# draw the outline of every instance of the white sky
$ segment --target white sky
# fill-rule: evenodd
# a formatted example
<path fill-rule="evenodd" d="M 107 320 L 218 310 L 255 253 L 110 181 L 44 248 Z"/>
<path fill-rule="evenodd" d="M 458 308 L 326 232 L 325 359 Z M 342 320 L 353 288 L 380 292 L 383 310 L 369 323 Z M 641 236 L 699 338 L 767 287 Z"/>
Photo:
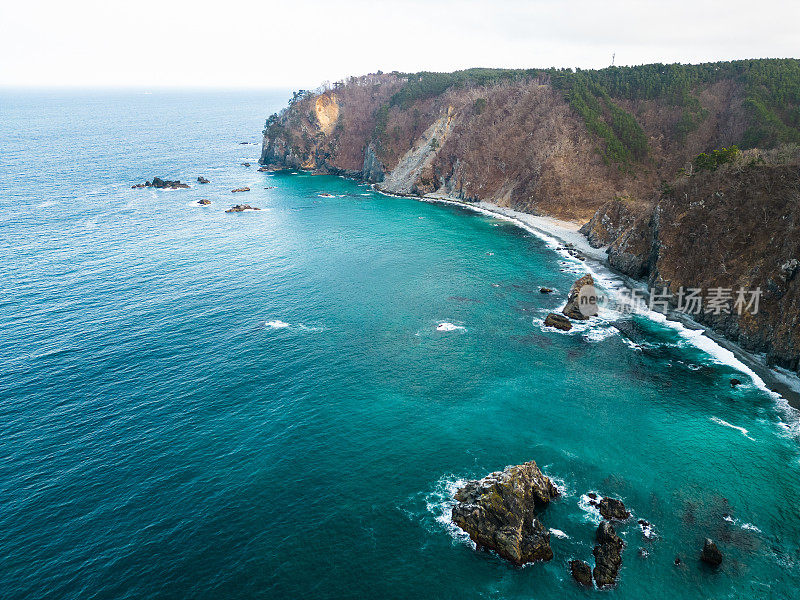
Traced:
<path fill-rule="evenodd" d="M 350 0 L 272 0 L 225 2 L 218 0 L 0 0 L 0 85 L 47 86 L 317 87 L 322 81 L 377 71 L 451 70 L 476 66 L 519 67 L 607 67 L 615 51 L 617 65 L 657 62 L 697 62 L 740 58 L 800 56 L 800 3 L 795 0 L 660 1 L 512 0 L 491 2 L 439 0 L 382 1 Z"/>

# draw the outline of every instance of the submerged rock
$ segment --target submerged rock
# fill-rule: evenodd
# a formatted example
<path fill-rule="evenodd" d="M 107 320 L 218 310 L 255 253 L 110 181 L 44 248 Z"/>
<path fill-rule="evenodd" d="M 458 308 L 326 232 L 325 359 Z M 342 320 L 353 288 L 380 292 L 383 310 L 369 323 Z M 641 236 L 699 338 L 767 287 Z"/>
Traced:
<path fill-rule="evenodd" d="M 587 274 L 577 280 L 573 285 L 569 293 L 566 304 L 561 313 L 572 319 L 579 320 L 585 320 L 598 314 L 597 299 L 595 295 L 594 282 L 591 275 Z"/>
<path fill-rule="evenodd" d="M 201 184 L 207 184 L 211 181 L 202 176 L 200 176 L 197 178 L 197 182 Z"/>
<path fill-rule="evenodd" d="M 718 566 L 722 563 L 723 555 L 714 542 L 710 539 L 706 538 L 701 554 L 700 560 L 712 566 Z"/>
<path fill-rule="evenodd" d="M 243 165 L 241 166 L 248 167 L 248 168 L 252 165 L 248 162 L 244 162 L 240 164 Z"/>
<path fill-rule="evenodd" d="M 595 565 L 593 576 L 598 587 L 607 587 L 615 585 L 622 561 L 621 554 L 624 543 L 617 535 L 612 525 L 603 520 L 597 530 L 596 537 L 598 544 L 594 547 Z"/>
<path fill-rule="evenodd" d="M 592 573 L 591 568 L 588 563 L 580 560 L 572 560 L 569 564 L 572 577 L 576 582 L 585 587 L 592 587 Z"/>
<path fill-rule="evenodd" d="M 543 474 L 534 461 L 508 467 L 504 471 L 495 472 L 479 480 L 470 481 L 455 493 L 456 504 L 452 510 L 452 521 L 468 534 L 478 548 L 493 550 L 501 557 L 517 565 L 538 561 L 552 560 L 553 554 L 549 541 L 551 535 L 536 516 L 536 509 L 544 506 L 559 495 L 558 490 L 549 478 Z"/>
<path fill-rule="evenodd" d="M 631 516 L 630 512 L 626 509 L 624 504 L 621 500 L 612 498 L 605 497 L 600 500 L 599 507 L 600 514 L 604 519 L 615 520 L 626 520 Z"/>
<path fill-rule="evenodd" d="M 733 378 L 730 380 L 730 384 L 733 389 L 742 383 L 739 379 L 735 378 Z"/>
<path fill-rule="evenodd" d="M 250 191 L 250 188 L 248 187 L 240 187 L 242 188 L 237 188 L 230 191 L 233 193 L 246 192 Z"/>
<path fill-rule="evenodd" d="M 254 211 L 260 210 L 260 208 L 254 207 L 247 204 L 241 205 L 235 205 L 229 209 L 224 212 L 229 213 L 233 213 L 242 212 L 248 210 L 256 210 Z"/>
<path fill-rule="evenodd" d="M 148 188 L 150 187 L 158 189 L 176 189 L 189 188 L 189 185 L 178 180 L 164 180 L 158 177 L 154 177 L 152 181 L 153 182 L 147 181 L 143 184 L 137 184 L 132 186 L 133 189 L 144 188 Z"/>
<path fill-rule="evenodd" d="M 565 331 L 569 331 L 572 327 L 572 325 L 568 318 L 560 314 L 554 313 L 549 313 L 544 322 L 544 326 L 553 327 Z"/>

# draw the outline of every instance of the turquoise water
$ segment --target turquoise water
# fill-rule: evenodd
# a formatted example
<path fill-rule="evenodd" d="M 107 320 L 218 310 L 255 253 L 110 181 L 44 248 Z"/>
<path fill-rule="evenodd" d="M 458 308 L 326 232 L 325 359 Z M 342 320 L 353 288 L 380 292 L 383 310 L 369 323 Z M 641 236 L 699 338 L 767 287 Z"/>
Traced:
<path fill-rule="evenodd" d="M 589 560 L 597 519 L 581 498 L 588 490 L 623 498 L 636 517 L 652 522 L 655 535 L 648 540 L 634 520 L 618 528 L 627 545 L 617 598 L 792 598 L 800 581 L 800 467 L 795 414 L 740 372 L 696 347 L 679 329 L 638 316 L 607 315 L 595 325 L 565 334 L 542 328 L 541 317 L 560 305 L 583 265 L 563 258 L 541 240 L 513 225 L 451 207 L 381 196 L 350 180 L 299 173 L 263 174 L 239 165 L 258 158 L 257 142 L 264 117 L 284 104 L 285 93 L 2 93 L 0 129 L 0 329 L 0 595 L 4 598 L 414 598 L 585 598 L 568 576 L 568 559 Z M 447 522 L 449 494 L 456 482 L 534 458 L 566 491 L 541 517 L 553 534 L 554 561 L 517 570 L 491 554 L 474 551 Z M 130 186 L 156 175 L 190 181 L 203 174 L 213 183 L 175 191 L 131 190 Z M 705 536 L 715 538 L 726 558 L 715 573 L 696 561 Z M 262 212 L 223 213 L 235 201 L 260 206 Z M 557 289 L 552 297 L 538 294 L 541 285 Z M 229 193 L 244 184 L 253 188 L 249 194 Z M 443 321 L 461 328 L 436 332 Z M 731 391 L 733 375 L 746 383 Z"/>

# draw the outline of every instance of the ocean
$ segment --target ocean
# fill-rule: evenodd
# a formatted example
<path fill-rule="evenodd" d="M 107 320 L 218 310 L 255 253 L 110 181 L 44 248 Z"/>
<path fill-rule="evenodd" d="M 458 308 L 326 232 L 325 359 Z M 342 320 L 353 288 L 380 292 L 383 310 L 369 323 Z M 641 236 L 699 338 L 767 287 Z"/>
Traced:
<path fill-rule="evenodd" d="M 800 456 L 797 413 L 715 345 L 674 323 L 608 311 L 565 334 L 542 326 L 547 313 L 562 306 L 571 283 L 591 266 L 557 252 L 553 243 L 507 222 L 456 207 L 383 196 L 360 182 L 299 171 L 257 173 L 262 123 L 290 97 L 286 91 L 215 92 L 0 91 L 0 366 L 0 598 L 583 598 L 566 565 L 573 558 L 590 561 L 599 516 L 588 503 L 587 492 L 622 498 L 635 517 L 616 528 L 626 543 L 619 586 L 606 594 L 614 598 L 793 598 L 800 584 Z M 462 481 L 533 459 L 564 491 L 540 516 L 552 534 L 553 561 L 517 568 L 473 547 L 448 520 L 453 491 Z M 726 558 L 719 571 L 697 561 L 705 537 L 714 538 Z M 188 182 L 188 190 L 130 189 L 155 176 Z M 262 209 L 229 215 L 224 209 L 245 202 Z"/>

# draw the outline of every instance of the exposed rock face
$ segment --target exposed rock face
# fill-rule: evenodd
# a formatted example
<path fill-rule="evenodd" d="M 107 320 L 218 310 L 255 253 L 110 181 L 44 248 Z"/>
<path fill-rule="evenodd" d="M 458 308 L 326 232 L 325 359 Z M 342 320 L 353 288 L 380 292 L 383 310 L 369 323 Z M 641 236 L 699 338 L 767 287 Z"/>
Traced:
<path fill-rule="evenodd" d="M 530 562 L 552 560 L 553 553 L 549 543 L 550 534 L 536 516 L 536 509 L 543 507 L 559 494 L 558 489 L 541 471 L 533 460 L 520 465 L 508 467 L 503 471 L 492 473 L 480 480 L 470 481 L 455 493 L 456 504 L 452 510 L 453 522 L 466 532 L 479 548 L 494 550 L 503 558 L 518 566 Z"/>
<path fill-rule="evenodd" d="M 578 560 L 572 560 L 569 564 L 572 576 L 576 582 L 585 587 L 593 587 L 592 580 L 592 570 L 588 563 Z"/>
<path fill-rule="evenodd" d="M 621 553 L 625 543 L 617 535 L 612 525 L 604 520 L 597 529 L 596 538 L 598 543 L 593 550 L 596 564 L 593 573 L 594 578 L 598 587 L 608 587 L 615 585 L 622 562 Z"/>
<path fill-rule="evenodd" d="M 626 520 L 631 516 L 629 511 L 627 511 L 622 501 L 617 499 L 605 497 L 601 499 L 599 506 L 599 510 L 602 517 L 609 520 Z"/>
<path fill-rule="evenodd" d="M 704 543 L 700 558 L 702 561 L 712 566 L 718 566 L 722 563 L 723 557 L 721 552 L 713 541 L 707 538 Z"/>
<path fill-rule="evenodd" d="M 383 181 L 385 176 L 385 171 L 383 166 L 377 156 L 374 149 L 374 145 L 371 143 L 366 146 L 364 157 L 364 161 L 362 169 L 363 179 L 368 182 L 373 183 L 378 183 Z"/>
<path fill-rule="evenodd" d="M 243 212 L 247 210 L 252 210 L 256 211 L 261 209 L 260 208 L 254 207 L 248 204 L 241 205 L 235 205 L 229 209 L 224 212 L 228 213 L 232 213 Z"/>
<path fill-rule="evenodd" d="M 573 285 L 568 296 L 566 305 L 562 311 L 563 314 L 572 319 L 579 320 L 585 320 L 598 314 L 597 300 L 593 300 L 594 286 L 594 282 L 591 275 L 587 274 L 577 280 Z"/>
<path fill-rule="evenodd" d="M 155 177 L 152 182 L 148 181 L 143 184 L 137 184 L 132 187 L 133 189 L 150 187 L 158 189 L 174 189 L 189 188 L 189 185 L 176 180 L 162 180 L 161 178 Z"/>
<path fill-rule="evenodd" d="M 249 187 L 240 187 L 242 188 L 237 188 L 230 191 L 233 193 L 247 192 L 251 190 L 250 189 Z"/>
<path fill-rule="evenodd" d="M 565 331 L 571 330 L 572 324 L 568 318 L 561 314 L 555 313 L 549 313 L 544 322 L 544 326 L 553 327 Z"/>

